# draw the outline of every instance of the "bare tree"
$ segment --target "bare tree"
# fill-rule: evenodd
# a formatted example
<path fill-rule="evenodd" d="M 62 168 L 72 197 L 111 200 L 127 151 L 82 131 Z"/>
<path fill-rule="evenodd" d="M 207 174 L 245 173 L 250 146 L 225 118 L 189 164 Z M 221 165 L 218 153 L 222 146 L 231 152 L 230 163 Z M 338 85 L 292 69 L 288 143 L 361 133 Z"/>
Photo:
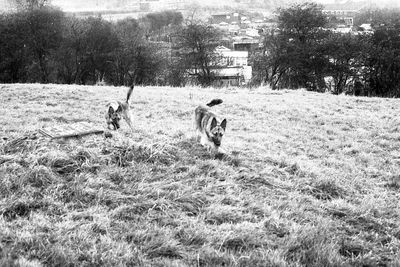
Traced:
<path fill-rule="evenodd" d="M 50 4 L 51 2 L 51 0 L 12 0 L 11 2 L 13 3 L 18 10 L 26 10 L 26 9 L 30 10 L 44 7 L 45 6 Z"/>
<path fill-rule="evenodd" d="M 218 64 L 219 60 L 219 56 L 215 49 L 221 41 L 221 34 L 215 28 L 200 22 L 191 22 L 190 24 L 182 28 L 177 34 L 177 43 L 174 45 L 178 48 L 182 64 L 185 64 L 185 67 L 189 75 L 196 78 L 199 83 L 204 86 L 210 86 L 214 79 L 214 74 L 212 71 Z"/>

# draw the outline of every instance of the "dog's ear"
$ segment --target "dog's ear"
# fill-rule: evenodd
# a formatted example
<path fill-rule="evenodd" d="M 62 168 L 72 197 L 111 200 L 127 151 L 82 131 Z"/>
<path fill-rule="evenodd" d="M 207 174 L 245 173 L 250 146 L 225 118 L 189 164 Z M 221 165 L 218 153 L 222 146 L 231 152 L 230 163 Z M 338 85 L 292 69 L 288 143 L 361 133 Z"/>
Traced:
<path fill-rule="evenodd" d="M 215 128 L 217 125 L 217 121 L 215 117 L 212 119 L 211 125 L 211 129 Z"/>
<path fill-rule="evenodd" d="M 226 128 L 227 120 L 225 119 L 221 122 L 220 126 L 221 124 L 221 126 L 224 130 L 225 132 Z"/>
<path fill-rule="evenodd" d="M 111 105 L 110 107 L 109 105 L 108 114 L 113 114 L 114 113 L 114 109 Z"/>

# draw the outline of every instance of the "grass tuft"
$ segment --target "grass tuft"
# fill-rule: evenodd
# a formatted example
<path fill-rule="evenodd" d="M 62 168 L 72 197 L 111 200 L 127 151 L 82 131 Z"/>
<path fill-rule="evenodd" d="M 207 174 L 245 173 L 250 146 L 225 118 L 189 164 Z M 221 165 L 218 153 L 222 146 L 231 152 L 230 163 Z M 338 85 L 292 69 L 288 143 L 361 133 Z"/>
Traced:
<path fill-rule="evenodd" d="M 386 184 L 387 187 L 397 190 L 400 189 L 400 175 L 395 175 L 391 176 L 388 180 Z"/>
<path fill-rule="evenodd" d="M 176 232 L 174 237 L 184 246 L 191 246 L 198 247 L 202 246 L 207 243 L 207 238 L 204 236 L 202 232 L 196 232 L 195 230 L 191 229 L 181 228 L 180 230 Z"/>
<path fill-rule="evenodd" d="M 290 239 L 286 249 L 285 255 L 291 262 L 303 265 L 304 266 L 340 266 L 340 256 L 338 251 L 338 247 L 333 237 L 328 233 L 328 229 L 324 229 L 322 228 L 309 226 L 301 229 L 294 233 L 294 238 Z"/>
<path fill-rule="evenodd" d="M 267 233 L 275 235 L 280 238 L 282 238 L 290 234 L 290 230 L 286 222 L 280 219 L 274 219 L 274 217 L 270 217 L 264 222 L 264 226 L 267 232 Z"/>
<path fill-rule="evenodd" d="M 153 258 L 164 257 L 174 259 L 181 259 L 185 256 L 181 248 L 177 246 L 174 242 L 170 242 L 166 243 L 155 243 L 151 245 L 146 248 L 148 258 Z"/>
<path fill-rule="evenodd" d="M 222 153 L 218 153 L 215 155 L 215 159 L 216 159 L 226 162 L 230 165 L 235 167 L 239 167 L 241 163 L 241 159 L 238 157 L 238 153 L 235 153 L 235 150 L 232 154 L 232 156 L 228 154 Z"/>
<path fill-rule="evenodd" d="M 235 264 L 234 260 L 232 258 L 229 254 L 207 247 L 201 249 L 196 259 L 194 259 L 193 264 L 193 265 L 202 266 L 234 266 Z"/>
<path fill-rule="evenodd" d="M 349 240 L 343 240 L 341 244 L 340 245 L 339 253 L 343 256 L 349 258 L 353 258 L 361 256 L 367 252 L 365 248 L 365 245 L 361 244 L 361 243 Z"/>
<path fill-rule="evenodd" d="M 177 149 L 172 146 L 160 143 L 154 143 L 156 144 L 148 145 L 136 144 L 125 146 L 116 146 L 110 147 L 103 149 L 103 153 L 110 155 L 113 163 L 120 167 L 125 167 L 130 166 L 133 162 L 140 163 L 148 163 L 155 164 L 170 165 L 174 163 L 178 160 Z"/>
<path fill-rule="evenodd" d="M 113 213 L 113 217 L 116 219 L 124 221 L 135 221 L 139 219 L 141 215 L 143 215 L 153 208 L 155 204 L 151 202 L 145 202 L 141 203 L 137 203 L 127 206 L 122 206 L 116 209 Z"/>
<path fill-rule="evenodd" d="M 32 211 L 35 211 L 41 209 L 45 209 L 48 205 L 48 204 L 40 200 L 31 199 L 27 198 L 21 198 L 19 199 L 12 199 L 8 201 L 0 206 L 0 215 L 2 215 L 7 221 L 11 221 L 15 220 L 20 217 L 26 217 L 30 215 Z"/>
<path fill-rule="evenodd" d="M 177 208 L 178 208 L 183 211 L 186 215 L 191 216 L 196 216 L 201 213 L 203 209 L 208 203 L 207 197 L 200 193 L 194 193 L 190 195 L 185 195 L 180 197 L 176 199 L 175 200 Z"/>
<path fill-rule="evenodd" d="M 45 166 L 39 166 L 34 166 L 32 170 L 29 171 L 23 179 L 29 184 L 34 187 L 41 188 L 45 188 L 47 187 L 54 182 L 55 182 L 56 178 L 51 170 Z"/>
<path fill-rule="evenodd" d="M 214 224 L 219 225 L 225 223 L 229 223 L 236 224 L 246 220 L 246 215 L 244 215 L 241 209 L 237 207 L 225 205 L 212 204 L 212 205 L 207 208 L 205 218 L 205 222 L 209 224 Z"/>
<path fill-rule="evenodd" d="M 305 192 L 320 200 L 330 200 L 338 198 L 343 198 L 345 195 L 345 190 L 338 186 L 335 181 L 327 180 L 320 180 L 315 182 L 315 183 L 303 190 Z"/>
<path fill-rule="evenodd" d="M 27 134 L 13 138 L 12 139 L 7 141 L 1 148 L 0 146 L 0 151 L 5 154 L 25 153 L 31 150 L 33 150 L 37 148 L 37 142 L 38 137 L 36 133 L 29 133 Z"/>
<path fill-rule="evenodd" d="M 80 167 L 79 162 L 76 161 L 70 158 L 66 158 L 60 157 L 51 160 L 50 165 L 53 171 L 61 175 L 65 175 L 77 173 L 81 172 L 81 168 Z"/>

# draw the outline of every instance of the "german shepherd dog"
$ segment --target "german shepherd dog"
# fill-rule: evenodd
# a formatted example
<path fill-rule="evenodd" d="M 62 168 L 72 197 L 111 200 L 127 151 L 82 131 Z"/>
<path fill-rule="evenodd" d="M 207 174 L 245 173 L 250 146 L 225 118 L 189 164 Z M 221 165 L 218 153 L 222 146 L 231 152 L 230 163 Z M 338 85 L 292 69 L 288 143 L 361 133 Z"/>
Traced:
<path fill-rule="evenodd" d="M 133 129 L 132 121 L 131 117 L 129 104 L 129 100 L 131 96 L 134 87 L 135 86 L 131 85 L 127 93 L 127 97 L 125 102 L 116 101 L 110 102 L 107 106 L 107 112 L 105 116 L 107 124 L 108 129 L 114 130 L 118 130 L 120 127 L 120 122 L 123 117 L 131 129 L 132 131 Z M 112 128 L 109 127 L 112 126 Z"/>
<path fill-rule="evenodd" d="M 216 152 L 219 152 L 219 148 L 221 144 L 222 138 L 225 132 L 226 128 L 227 120 L 224 118 L 221 122 L 214 113 L 210 111 L 209 107 L 213 107 L 213 106 L 221 104 L 223 101 L 220 99 L 215 99 L 207 104 L 208 107 L 202 106 L 198 106 L 195 110 L 195 123 L 196 129 L 200 137 L 200 143 L 204 146 L 209 148 L 207 149 L 212 149 Z"/>

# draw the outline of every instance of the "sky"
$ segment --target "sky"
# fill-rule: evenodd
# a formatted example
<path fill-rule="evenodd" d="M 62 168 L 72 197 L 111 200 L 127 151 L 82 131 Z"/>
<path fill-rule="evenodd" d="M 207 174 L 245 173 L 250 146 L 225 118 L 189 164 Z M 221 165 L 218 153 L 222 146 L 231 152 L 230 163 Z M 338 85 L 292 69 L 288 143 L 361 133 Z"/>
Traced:
<path fill-rule="evenodd" d="M 400 0 L 352 0 L 352 2 L 366 2 L 370 4 L 374 4 L 381 7 L 392 7 L 390 6 L 396 7 L 400 7 Z M 332 4 L 336 2 L 337 3 L 345 3 L 349 1 L 350 0 L 315 0 L 313 1 L 318 3 L 325 4 Z M 299 2 L 296 0 L 292 0 L 292 2 Z"/>
<path fill-rule="evenodd" d="M 350 1 L 356 2 L 368 2 L 372 4 L 375 4 L 379 6 L 399 6 L 400 4 L 400 0 L 352 0 Z M 81 0 L 52 0 L 53 4 L 57 5 L 62 4 L 60 5 L 66 6 L 70 5 L 75 2 L 81 2 Z M 323 4 L 331 4 L 337 2 L 341 3 L 349 1 L 350 0 L 313 0 L 316 2 Z M 206 4 L 214 4 L 217 2 L 214 0 L 200 0 L 202 1 L 198 1 L 198 2 Z M 107 3 L 107 0 L 93 0 L 84 2 L 97 2 L 101 4 L 106 3 Z M 288 0 L 294 2 L 299 2 L 299 0 Z M 224 0 L 226 1 L 220 1 L 226 3 L 231 1 L 228 0 Z M 234 3 L 234 0 L 231 0 L 232 3 Z M 137 0 L 131 0 L 134 1 L 139 1 Z M 0 0 L 0 1 L 4 1 L 5 0 Z"/>
<path fill-rule="evenodd" d="M 89 9 L 93 10 L 97 8 L 104 9 L 107 5 L 106 9 L 111 8 L 107 4 L 108 0 L 84 0 L 82 3 L 82 0 L 50 0 L 54 5 L 59 6 L 66 11 L 74 11 L 82 9 L 88 10 Z M 382 8 L 385 7 L 395 7 L 400 8 L 400 0 L 350 0 L 354 2 L 366 2 L 377 6 Z M 234 3 L 234 0 L 217 0 L 219 1 L 211 0 L 192 0 L 202 4 L 215 6 L 216 2 L 225 5 L 230 2 Z M 313 0 L 316 2 L 323 4 L 341 3 L 349 1 L 349 0 Z M 5 3 L 11 0 L 0 0 L 0 6 L 5 5 L 1 2 Z M 285 0 L 294 2 L 307 1 L 305 0 Z M 271 0 L 271 2 L 279 3 L 279 0 Z M 136 2 L 140 0 L 131 0 L 129 1 Z M 185 1 L 191 1 L 187 0 Z M 98 5 L 95 4 L 98 3 Z"/>
<path fill-rule="evenodd" d="M 379 6 L 383 5 L 388 6 L 399 6 L 400 2 L 400 0 L 353 0 L 353 2 L 367 2 L 373 4 L 375 4 Z M 335 0 L 317 0 L 316 2 L 322 3 L 324 4 L 331 3 L 335 3 Z M 349 0 L 344 0 L 338 1 L 336 0 L 336 2 L 346 2 Z"/>

